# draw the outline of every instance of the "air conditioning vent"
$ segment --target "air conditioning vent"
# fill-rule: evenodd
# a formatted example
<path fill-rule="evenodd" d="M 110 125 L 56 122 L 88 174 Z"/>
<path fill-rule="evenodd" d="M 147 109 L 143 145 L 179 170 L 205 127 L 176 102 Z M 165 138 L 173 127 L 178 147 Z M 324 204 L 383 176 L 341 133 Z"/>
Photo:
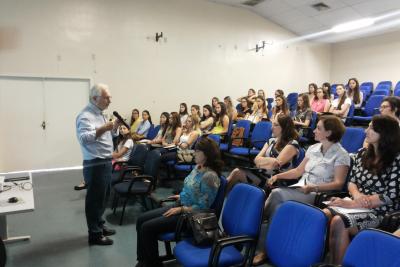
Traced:
<path fill-rule="evenodd" d="M 244 2 L 242 2 L 242 5 L 253 6 L 255 6 L 262 2 L 266 1 L 264 0 L 248 0 Z"/>
<path fill-rule="evenodd" d="M 312 7 L 318 11 L 325 11 L 330 9 L 330 7 L 326 4 L 322 2 L 318 2 L 320 3 L 317 3 L 310 6 Z"/>

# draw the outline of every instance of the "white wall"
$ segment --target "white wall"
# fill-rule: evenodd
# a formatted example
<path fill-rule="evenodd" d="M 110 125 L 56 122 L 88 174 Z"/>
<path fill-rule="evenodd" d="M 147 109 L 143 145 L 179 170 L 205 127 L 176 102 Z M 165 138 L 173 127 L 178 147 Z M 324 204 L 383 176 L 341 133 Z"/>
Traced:
<path fill-rule="evenodd" d="M 375 85 L 380 81 L 387 80 L 391 80 L 394 85 L 400 80 L 400 70 L 399 66 L 400 58 L 400 31 L 399 31 L 371 37 L 359 39 L 351 41 L 339 43 L 332 45 L 332 53 L 331 80 L 334 82 L 346 82 L 349 78 L 354 77 L 358 78 L 360 82 L 365 81 L 371 81 L 375 83 Z"/>
<path fill-rule="evenodd" d="M 127 115 L 133 107 L 149 109 L 157 123 L 160 112 L 177 110 L 179 102 L 187 101 L 189 105 L 209 103 L 212 96 L 222 97 L 229 95 L 236 97 L 245 94 L 250 87 L 266 89 L 269 96 L 277 88 L 282 88 L 289 92 L 306 88 L 310 81 L 320 83 L 330 78 L 330 45 L 302 43 L 285 47 L 268 48 L 263 54 L 248 50 L 260 40 L 282 40 L 294 37 L 291 33 L 249 11 L 199 0 L 92 0 L 84 1 L 76 0 L 64 1 L 44 0 L 30 1 L 0 0 L 0 74 L 25 74 L 62 77 L 90 77 L 95 81 L 110 84 L 113 96 L 111 110 L 115 109 Z M 155 32 L 163 31 L 166 39 L 158 43 L 153 40 Z M 73 97 L 67 94 L 61 97 L 63 101 L 73 101 Z"/>

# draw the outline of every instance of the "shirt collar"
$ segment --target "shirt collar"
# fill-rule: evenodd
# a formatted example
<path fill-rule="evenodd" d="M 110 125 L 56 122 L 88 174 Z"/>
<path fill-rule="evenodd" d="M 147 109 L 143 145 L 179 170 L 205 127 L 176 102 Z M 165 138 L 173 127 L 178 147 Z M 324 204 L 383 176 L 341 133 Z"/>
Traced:
<path fill-rule="evenodd" d="M 90 102 L 89 102 L 88 106 L 94 113 L 99 115 L 103 115 L 103 111 L 97 107 L 97 106 Z"/>

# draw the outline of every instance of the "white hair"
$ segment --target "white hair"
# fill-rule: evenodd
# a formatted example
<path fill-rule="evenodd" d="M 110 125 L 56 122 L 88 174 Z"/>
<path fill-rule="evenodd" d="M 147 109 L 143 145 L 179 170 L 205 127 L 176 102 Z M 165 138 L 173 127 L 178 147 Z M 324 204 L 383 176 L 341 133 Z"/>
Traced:
<path fill-rule="evenodd" d="M 95 84 L 90 90 L 90 94 L 89 99 L 93 104 L 93 97 L 97 97 L 102 95 L 102 91 L 104 90 L 108 90 L 108 86 L 105 84 L 97 83 L 99 84 Z"/>

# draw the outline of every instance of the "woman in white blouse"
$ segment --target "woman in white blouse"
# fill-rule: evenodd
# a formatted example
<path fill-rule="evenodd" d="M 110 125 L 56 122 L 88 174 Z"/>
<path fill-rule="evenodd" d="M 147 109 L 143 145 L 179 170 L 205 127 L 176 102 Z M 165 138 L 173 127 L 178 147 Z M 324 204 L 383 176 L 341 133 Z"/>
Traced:
<path fill-rule="evenodd" d="M 338 84 L 336 88 L 336 92 L 338 96 L 338 98 L 334 99 L 331 106 L 329 111 L 339 117 L 340 117 L 344 122 L 349 112 L 350 107 L 352 103 L 351 99 L 347 96 L 346 91 L 343 84 Z"/>
<path fill-rule="evenodd" d="M 358 80 L 355 78 L 349 78 L 347 86 L 348 86 L 347 95 L 352 101 L 354 104 L 355 108 L 361 108 L 363 101 L 363 93 L 360 91 L 359 84 Z"/>

